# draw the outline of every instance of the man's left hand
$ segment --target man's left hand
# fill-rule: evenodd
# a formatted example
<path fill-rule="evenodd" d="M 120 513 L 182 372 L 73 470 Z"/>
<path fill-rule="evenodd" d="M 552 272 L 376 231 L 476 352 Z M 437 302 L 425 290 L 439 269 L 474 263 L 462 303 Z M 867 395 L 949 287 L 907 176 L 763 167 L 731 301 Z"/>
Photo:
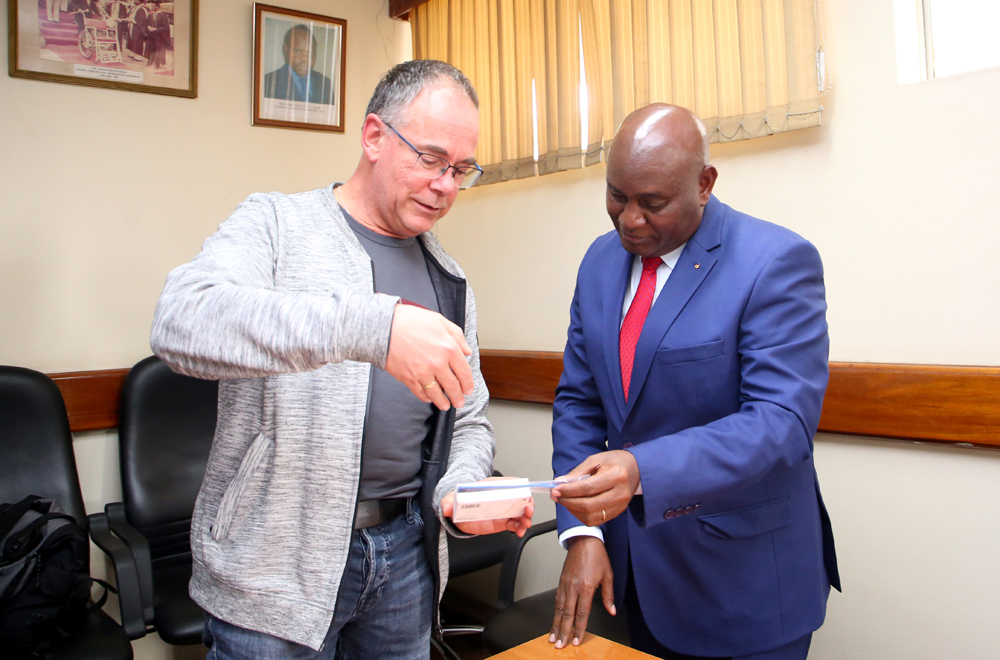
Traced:
<path fill-rule="evenodd" d="M 468 534 L 480 535 L 508 531 L 514 532 L 518 537 L 522 537 L 531 525 L 534 508 L 534 499 L 532 498 L 525 507 L 524 514 L 518 518 L 506 518 L 458 523 L 454 523 L 460 530 Z M 454 512 L 454 502 L 455 491 L 453 490 L 442 499 L 441 508 L 443 515 L 450 518 Z M 482 481 L 490 481 L 499 478 L 491 477 Z"/>
<path fill-rule="evenodd" d="M 598 526 L 622 513 L 626 509 L 640 482 L 640 474 L 636 460 L 630 452 L 622 450 L 613 450 L 590 456 L 565 476 L 572 477 L 590 474 L 589 478 L 582 481 L 559 486 L 551 491 L 551 498 L 565 507 L 586 526 Z"/>

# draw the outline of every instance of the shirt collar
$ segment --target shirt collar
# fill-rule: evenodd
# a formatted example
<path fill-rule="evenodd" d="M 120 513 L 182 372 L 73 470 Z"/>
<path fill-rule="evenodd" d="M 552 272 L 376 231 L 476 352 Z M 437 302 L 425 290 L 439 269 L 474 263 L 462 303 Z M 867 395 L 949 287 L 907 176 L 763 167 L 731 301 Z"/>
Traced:
<path fill-rule="evenodd" d="M 298 83 L 304 81 L 304 77 L 301 76 L 295 72 L 294 67 L 293 69 L 290 64 L 288 66 L 289 72 L 293 79 Z"/>
<path fill-rule="evenodd" d="M 290 75 L 300 94 L 303 99 L 308 101 L 307 91 L 306 78 L 297 74 L 289 63 L 288 67 Z"/>
<path fill-rule="evenodd" d="M 686 245 L 686 242 L 674 250 L 660 257 L 665 265 L 672 271 L 675 267 Z M 642 258 L 637 255 L 634 258 L 633 263 L 641 269 L 642 265 Z"/>

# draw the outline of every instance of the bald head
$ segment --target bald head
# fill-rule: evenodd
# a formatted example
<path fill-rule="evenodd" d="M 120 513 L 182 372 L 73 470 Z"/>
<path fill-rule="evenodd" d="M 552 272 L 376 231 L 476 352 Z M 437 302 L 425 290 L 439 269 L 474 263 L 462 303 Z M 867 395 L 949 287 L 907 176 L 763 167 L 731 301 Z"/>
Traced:
<path fill-rule="evenodd" d="M 662 158 L 664 149 L 669 151 L 676 160 L 689 162 L 692 167 L 702 168 L 709 164 L 709 148 L 707 132 L 703 123 L 694 113 L 683 107 L 661 103 L 654 103 L 634 111 L 625 118 L 614 138 L 611 149 L 624 149 L 633 157 L 641 157 L 658 152 Z"/>
<path fill-rule="evenodd" d="M 699 118 L 685 108 L 666 104 L 652 104 L 631 113 L 623 122 L 612 143 L 607 159 L 608 211 L 626 250 L 644 257 L 662 256 L 682 246 L 697 230 L 717 176 L 715 168 L 710 165 L 707 132 Z"/>

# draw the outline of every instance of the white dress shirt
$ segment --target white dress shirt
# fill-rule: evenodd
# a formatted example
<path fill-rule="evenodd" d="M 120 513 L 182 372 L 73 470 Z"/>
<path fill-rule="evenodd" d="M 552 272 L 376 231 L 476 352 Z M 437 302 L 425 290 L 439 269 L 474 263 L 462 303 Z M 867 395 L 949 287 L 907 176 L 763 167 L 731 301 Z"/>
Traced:
<path fill-rule="evenodd" d="M 663 262 L 658 267 L 656 271 L 656 284 L 651 306 L 654 304 L 667 280 L 673 271 L 686 244 L 685 242 L 681 246 L 661 257 Z M 621 313 L 620 326 L 623 322 L 637 290 L 642 274 L 642 257 L 634 256 L 631 275 L 625 294 Z M 564 549 L 568 539 L 575 536 L 586 535 L 597 537 L 603 541 L 603 531 L 598 527 L 589 527 L 582 524 L 565 530 L 559 537 L 559 542 Z M 641 479 L 636 494 L 641 494 Z"/>

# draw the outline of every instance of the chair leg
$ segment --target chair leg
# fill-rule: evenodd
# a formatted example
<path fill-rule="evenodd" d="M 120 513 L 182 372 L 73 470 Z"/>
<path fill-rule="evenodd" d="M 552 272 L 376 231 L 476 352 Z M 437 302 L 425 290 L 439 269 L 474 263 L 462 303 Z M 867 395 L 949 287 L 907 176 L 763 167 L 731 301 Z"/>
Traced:
<path fill-rule="evenodd" d="M 431 641 L 432 646 L 436 649 L 445 660 L 462 660 L 462 658 L 445 642 L 438 640 L 432 636 Z"/>

